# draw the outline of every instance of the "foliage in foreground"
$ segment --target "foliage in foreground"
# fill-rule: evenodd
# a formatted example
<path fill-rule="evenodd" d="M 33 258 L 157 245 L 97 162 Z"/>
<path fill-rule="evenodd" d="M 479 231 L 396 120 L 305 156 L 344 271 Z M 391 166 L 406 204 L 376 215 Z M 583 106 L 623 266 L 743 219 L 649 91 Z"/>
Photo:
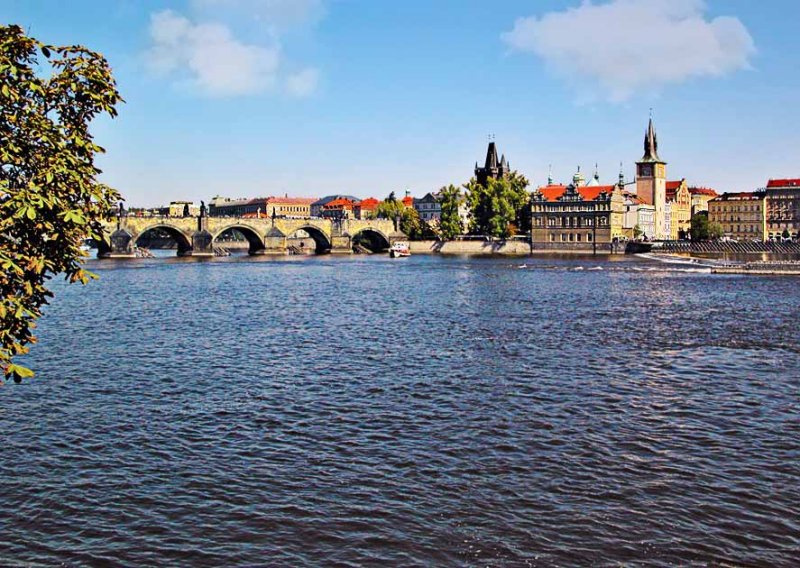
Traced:
<path fill-rule="evenodd" d="M 461 235 L 464 231 L 462 220 L 459 214 L 459 207 L 463 199 L 461 192 L 456 186 L 451 184 L 442 188 L 439 193 L 441 200 L 441 218 L 439 226 L 440 237 L 444 240 L 451 240 L 457 236 Z"/>
<path fill-rule="evenodd" d="M 519 232 L 524 232 L 530 229 L 530 196 L 526 189 L 529 184 L 528 180 L 522 175 L 515 171 L 500 179 L 489 179 L 485 186 L 478 184 L 474 178 L 464 186 L 467 191 L 467 200 L 471 214 L 471 222 L 470 231 L 474 234 L 487 235 L 502 238 L 513 236 Z"/>
<path fill-rule="evenodd" d="M 70 282 L 86 282 L 95 276 L 81 268 L 84 256 L 80 248 L 84 238 L 102 239 L 100 221 L 110 217 L 120 196 L 115 190 L 97 181 L 100 170 L 94 166 L 95 155 L 104 151 L 94 143 L 88 127 L 97 115 L 105 113 L 116 117 L 115 105 L 121 101 L 107 61 L 100 55 L 80 46 L 56 47 L 46 45 L 26 36 L 19 26 L 0 26 L 0 269 L 0 369 L 5 377 L 17 381 L 33 375 L 33 371 L 12 362 L 14 356 L 27 353 L 29 344 L 36 343 L 32 331 L 44 305 L 52 295 L 45 285 L 52 276 L 63 273 Z M 42 67 L 51 70 L 51 76 L 37 76 L 42 56 Z"/>

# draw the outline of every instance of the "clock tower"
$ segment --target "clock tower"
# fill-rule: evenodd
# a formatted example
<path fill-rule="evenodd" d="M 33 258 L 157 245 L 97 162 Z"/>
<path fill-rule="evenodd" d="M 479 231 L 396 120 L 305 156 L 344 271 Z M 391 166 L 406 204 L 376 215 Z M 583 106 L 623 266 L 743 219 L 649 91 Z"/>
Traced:
<path fill-rule="evenodd" d="M 641 160 L 637 162 L 637 171 L 636 182 L 637 196 L 642 203 L 655 206 L 654 219 L 654 232 L 657 239 L 667 238 L 665 231 L 666 184 L 666 163 L 660 159 L 657 152 L 658 148 L 657 136 L 651 117 L 644 139 L 644 154 Z"/>

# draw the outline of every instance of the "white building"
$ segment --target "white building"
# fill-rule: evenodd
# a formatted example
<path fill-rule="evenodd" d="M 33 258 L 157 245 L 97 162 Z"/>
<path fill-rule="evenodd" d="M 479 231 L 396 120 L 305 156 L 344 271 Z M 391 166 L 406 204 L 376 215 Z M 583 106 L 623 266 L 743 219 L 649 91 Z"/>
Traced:
<path fill-rule="evenodd" d="M 414 207 L 422 221 L 428 222 L 441 219 L 441 205 L 439 193 L 428 192 L 424 197 L 418 199 L 414 198 Z"/>
<path fill-rule="evenodd" d="M 655 236 L 655 206 L 643 204 L 639 204 L 636 209 L 637 219 L 636 223 L 642 232 L 642 238 L 646 238 L 648 240 L 653 240 Z"/>
<path fill-rule="evenodd" d="M 664 209 L 664 215 L 663 234 L 657 236 L 658 239 L 669 240 L 672 233 L 672 202 L 665 202 Z"/>

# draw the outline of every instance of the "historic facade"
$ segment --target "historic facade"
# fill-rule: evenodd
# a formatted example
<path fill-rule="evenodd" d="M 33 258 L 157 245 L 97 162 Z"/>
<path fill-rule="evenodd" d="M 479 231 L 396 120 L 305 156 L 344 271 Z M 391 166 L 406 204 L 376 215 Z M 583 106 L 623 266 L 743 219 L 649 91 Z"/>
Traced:
<path fill-rule="evenodd" d="M 414 198 L 413 205 L 419 216 L 422 221 L 428 222 L 441 219 L 441 205 L 440 198 L 438 193 L 429 192 L 421 198 Z"/>
<path fill-rule="evenodd" d="M 377 212 L 377 208 L 380 203 L 378 199 L 370 197 L 355 204 L 353 212 L 356 219 L 372 219 L 376 218 Z"/>
<path fill-rule="evenodd" d="M 691 215 L 693 216 L 698 213 L 708 211 L 708 202 L 720 195 L 713 189 L 704 187 L 690 187 L 689 189 L 691 196 Z"/>
<path fill-rule="evenodd" d="M 498 160 L 498 155 L 495 142 L 491 141 L 488 145 L 484 168 L 479 167 L 476 161 L 474 173 L 478 183 L 485 186 L 489 178 L 498 179 L 510 174 L 510 167 L 504 155 Z"/>
<path fill-rule="evenodd" d="M 793 238 L 800 239 L 800 178 L 794 179 L 769 179 L 766 189 L 766 206 L 767 210 L 766 219 L 766 229 L 768 238 L 772 239 Z"/>
<path fill-rule="evenodd" d="M 665 226 L 666 184 L 666 163 L 658 156 L 658 144 L 656 132 L 651 117 L 644 139 L 644 155 L 637 163 L 636 189 L 637 195 L 641 202 L 647 205 L 653 205 L 655 209 L 654 223 L 656 239 L 664 239 L 670 236 L 667 232 Z"/>
<path fill-rule="evenodd" d="M 338 198 L 330 201 L 322 206 L 319 216 L 328 219 L 346 219 L 355 218 L 354 211 L 357 201 L 343 197 Z"/>
<path fill-rule="evenodd" d="M 312 217 L 320 217 L 324 206 L 333 201 L 342 198 L 356 203 L 360 201 L 357 197 L 350 195 L 337 194 L 333 195 L 329 195 L 315 201 L 310 206 L 310 212 Z"/>
<path fill-rule="evenodd" d="M 708 202 L 709 223 L 717 223 L 721 226 L 724 237 L 739 240 L 766 240 L 767 215 L 766 192 L 760 191 L 758 192 L 726 193 Z"/>
<path fill-rule="evenodd" d="M 531 241 L 533 250 L 560 250 L 591 251 L 602 245 L 604 250 L 608 250 L 610 245 L 624 238 L 625 199 L 620 184 L 612 185 L 581 185 L 582 177 L 578 171 L 573 178 L 573 183 L 567 186 L 549 184 L 534 191 L 531 203 Z"/>
<path fill-rule="evenodd" d="M 209 214 L 213 216 L 282 217 L 290 217 L 305 218 L 310 216 L 310 207 L 316 198 L 296 198 L 286 196 L 282 197 L 274 197 L 243 199 L 235 199 L 220 197 L 214 197 L 209 204 Z"/>
<path fill-rule="evenodd" d="M 665 193 L 666 201 L 670 206 L 671 223 L 669 229 L 665 231 L 667 238 L 674 240 L 688 238 L 691 226 L 692 196 L 685 179 L 678 181 L 667 181 L 665 185 Z"/>

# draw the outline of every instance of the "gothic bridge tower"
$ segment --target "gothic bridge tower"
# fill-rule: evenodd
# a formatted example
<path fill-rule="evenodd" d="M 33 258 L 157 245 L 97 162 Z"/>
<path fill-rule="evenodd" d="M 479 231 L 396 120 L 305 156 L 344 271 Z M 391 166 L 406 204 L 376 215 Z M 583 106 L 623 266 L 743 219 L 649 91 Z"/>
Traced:
<path fill-rule="evenodd" d="M 510 166 L 503 155 L 498 162 L 498 155 L 495 142 L 491 141 L 488 146 L 485 164 L 483 168 L 478 167 L 478 163 L 475 164 L 475 175 L 477 182 L 481 185 L 485 186 L 489 178 L 498 179 L 507 175 L 510 171 Z"/>
<path fill-rule="evenodd" d="M 665 231 L 666 183 L 666 162 L 662 161 L 658 155 L 658 143 L 656 133 L 651 116 L 644 140 L 644 154 L 641 160 L 637 162 L 636 189 L 638 198 L 645 204 L 655 206 L 654 225 L 654 232 L 657 239 L 667 238 Z"/>

